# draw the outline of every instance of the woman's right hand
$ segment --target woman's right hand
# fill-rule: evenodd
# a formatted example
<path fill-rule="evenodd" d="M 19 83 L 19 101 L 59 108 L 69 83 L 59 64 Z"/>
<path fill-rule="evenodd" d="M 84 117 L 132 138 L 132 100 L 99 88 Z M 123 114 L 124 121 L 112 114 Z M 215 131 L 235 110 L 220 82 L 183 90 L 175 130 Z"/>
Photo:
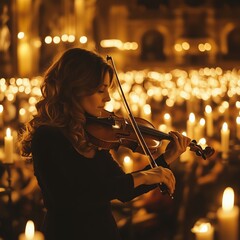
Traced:
<path fill-rule="evenodd" d="M 159 166 L 145 171 L 143 171 L 132 173 L 132 174 L 134 181 L 134 187 L 136 187 L 143 184 L 148 185 L 154 184 L 163 183 L 168 187 L 170 193 L 172 194 L 174 193 L 176 181 L 173 173 L 170 169 Z"/>

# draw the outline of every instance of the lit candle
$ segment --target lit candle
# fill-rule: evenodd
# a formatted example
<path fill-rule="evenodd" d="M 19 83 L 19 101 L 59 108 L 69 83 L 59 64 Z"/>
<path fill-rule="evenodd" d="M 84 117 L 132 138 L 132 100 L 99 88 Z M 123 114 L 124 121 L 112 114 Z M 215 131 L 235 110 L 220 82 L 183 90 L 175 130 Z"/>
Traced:
<path fill-rule="evenodd" d="M 29 43 L 27 42 L 22 42 L 20 41 L 18 45 L 17 53 L 18 57 L 18 62 L 19 70 L 18 68 L 19 74 L 23 77 L 25 77 L 30 75 L 32 70 L 32 62 L 31 64 L 32 58 L 32 50 Z"/>
<path fill-rule="evenodd" d="M 234 192 L 232 188 L 229 187 L 224 190 L 222 201 L 222 208 L 219 208 L 217 212 L 218 224 L 218 234 L 219 240 L 238 240 L 238 228 L 239 212 L 239 208 L 236 206 L 234 206 Z"/>
<path fill-rule="evenodd" d="M 196 240 L 213 240 L 214 238 L 214 229 L 212 225 L 208 222 L 204 222 L 204 220 L 200 220 L 196 222 L 194 226 L 191 230 L 194 234 L 195 232 Z"/>
<path fill-rule="evenodd" d="M 35 229 L 33 221 L 29 220 L 26 225 L 25 232 L 25 233 L 20 234 L 19 239 L 20 240 L 44 240 L 44 236 L 41 232 L 37 231 L 35 231 Z"/>
<path fill-rule="evenodd" d="M 27 114 L 25 109 L 23 108 L 22 107 L 19 111 L 19 122 L 24 123 L 27 121 Z"/>
<path fill-rule="evenodd" d="M 229 143 L 230 129 L 229 131 L 228 126 L 226 122 L 224 122 L 222 126 L 221 133 L 221 142 L 222 156 L 223 158 L 227 158 L 229 149 Z"/>
<path fill-rule="evenodd" d="M 172 128 L 172 122 L 171 117 L 169 113 L 165 113 L 164 116 L 164 123 L 165 123 L 167 127 L 167 131 L 170 131 Z"/>
<path fill-rule="evenodd" d="M 4 108 L 3 105 L 0 104 L 0 127 L 4 126 L 3 125 L 3 112 Z"/>
<path fill-rule="evenodd" d="M 190 151 L 188 147 L 185 152 L 180 155 L 180 161 L 184 163 L 189 162 L 191 163 L 191 161 L 193 158 L 193 156 Z M 186 136 L 187 135 L 186 132 L 182 132 L 182 135 Z"/>
<path fill-rule="evenodd" d="M 237 129 L 237 131 L 236 135 L 239 140 L 240 140 L 240 117 L 239 115 L 236 119 Z"/>
<path fill-rule="evenodd" d="M 194 113 L 190 113 L 189 116 L 189 120 L 187 122 L 187 136 L 192 139 L 194 138 L 194 134 L 195 122 L 195 117 Z"/>
<path fill-rule="evenodd" d="M 26 225 L 25 232 L 25 233 L 20 234 L 19 239 L 20 240 L 44 240 L 44 237 L 42 233 L 38 231 L 35 231 L 35 229 L 33 221 L 29 220 Z"/>
<path fill-rule="evenodd" d="M 6 132 L 6 136 L 4 138 L 4 163 L 13 163 L 13 136 L 11 134 L 11 129 L 9 128 L 7 128 Z"/>
<path fill-rule="evenodd" d="M 211 137 L 212 135 L 213 137 L 214 130 L 213 126 L 213 122 L 212 109 L 210 105 L 207 105 L 205 108 L 206 124 L 206 130 L 207 136 Z"/>
<path fill-rule="evenodd" d="M 196 141 L 197 139 L 197 141 L 204 137 L 205 123 L 205 119 L 203 118 L 201 118 L 197 126 L 194 131 L 194 137 Z"/>
<path fill-rule="evenodd" d="M 123 166 L 126 173 L 131 173 L 133 170 L 133 163 L 132 159 L 128 156 L 126 156 L 124 157 Z"/>
<path fill-rule="evenodd" d="M 151 106 L 149 104 L 145 104 L 142 109 L 142 113 L 140 114 L 142 114 L 142 118 L 150 122 L 151 122 Z"/>

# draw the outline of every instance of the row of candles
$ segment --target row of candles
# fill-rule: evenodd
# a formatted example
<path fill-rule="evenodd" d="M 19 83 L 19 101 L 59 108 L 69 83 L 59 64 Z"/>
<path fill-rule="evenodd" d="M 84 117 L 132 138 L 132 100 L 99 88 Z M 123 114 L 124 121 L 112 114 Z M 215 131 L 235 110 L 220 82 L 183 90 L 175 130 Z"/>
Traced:
<path fill-rule="evenodd" d="M 7 128 L 6 132 L 6 136 L 4 138 L 4 157 L 3 162 L 6 163 L 13 163 L 14 149 L 14 139 L 11 133 L 11 129 Z M 221 146 L 222 156 L 223 158 L 227 158 L 229 149 L 230 131 L 228 128 L 228 125 L 225 121 L 222 126 L 221 133 Z M 196 131 L 198 133 L 198 137 L 196 138 L 196 134 L 195 135 L 195 139 L 199 139 L 199 144 L 205 144 L 205 142 L 200 140 L 204 139 L 203 137 L 204 131 L 203 133 L 203 128 L 199 128 L 198 129 L 194 122 L 195 121 L 191 121 L 191 117 L 194 117 L 193 113 L 191 113 L 189 119 L 187 123 L 187 134 L 190 138 L 194 138 L 194 132 L 196 133 Z M 205 125 L 199 125 L 202 127 Z"/>
<path fill-rule="evenodd" d="M 196 139 L 199 143 L 201 146 L 202 142 L 202 138 L 204 138 L 205 132 L 205 120 L 204 118 L 200 119 L 199 123 L 196 123 L 194 113 L 190 113 L 186 128 L 187 128 L 186 135 L 192 139 Z M 4 156 L 5 154 L 4 161 L 6 163 L 11 163 L 13 162 L 14 144 L 14 140 L 12 135 L 11 134 L 11 129 L 7 128 L 6 132 L 6 136 L 4 138 Z M 221 146 L 222 156 L 223 158 L 227 158 L 229 150 L 230 134 L 230 130 L 228 127 L 227 121 L 222 124 L 221 135 Z M 166 124 L 159 126 L 159 130 L 167 131 L 172 129 L 171 118 L 170 114 L 166 113 L 164 116 L 164 123 Z M 207 120 L 206 129 L 207 135 L 211 136 L 213 133 L 213 121 L 208 112 L 207 118 L 206 116 Z M 236 123 L 237 122 L 236 134 L 238 139 L 240 139 L 240 115 L 239 117 L 238 115 Z"/>

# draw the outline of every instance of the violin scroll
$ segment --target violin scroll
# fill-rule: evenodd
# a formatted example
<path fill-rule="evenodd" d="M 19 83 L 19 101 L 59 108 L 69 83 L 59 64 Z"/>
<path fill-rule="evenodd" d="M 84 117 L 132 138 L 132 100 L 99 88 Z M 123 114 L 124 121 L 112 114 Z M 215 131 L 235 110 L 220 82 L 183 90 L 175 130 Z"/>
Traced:
<path fill-rule="evenodd" d="M 198 157 L 199 156 L 200 156 L 205 160 L 213 155 L 215 151 L 212 147 L 208 146 L 204 149 L 199 145 L 198 145 L 196 140 L 192 140 L 190 144 L 189 143 L 190 151 L 194 151 Z"/>

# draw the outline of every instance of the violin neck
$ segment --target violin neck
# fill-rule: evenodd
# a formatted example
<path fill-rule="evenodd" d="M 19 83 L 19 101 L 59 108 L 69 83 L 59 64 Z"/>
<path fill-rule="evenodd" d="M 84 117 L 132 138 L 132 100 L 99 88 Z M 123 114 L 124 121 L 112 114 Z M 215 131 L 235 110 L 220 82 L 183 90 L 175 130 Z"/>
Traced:
<path fill-rule="evenodd" d="M 153 128 L 147 127 L 143 125 L 139 124 L 141 125 L 138 125 L 139 128 L 141 132 L 149 135 L 153 137 L 157 140 L 172 140 L 172 136 L 171 136 L 168 134 L 157 130 Z"/>

